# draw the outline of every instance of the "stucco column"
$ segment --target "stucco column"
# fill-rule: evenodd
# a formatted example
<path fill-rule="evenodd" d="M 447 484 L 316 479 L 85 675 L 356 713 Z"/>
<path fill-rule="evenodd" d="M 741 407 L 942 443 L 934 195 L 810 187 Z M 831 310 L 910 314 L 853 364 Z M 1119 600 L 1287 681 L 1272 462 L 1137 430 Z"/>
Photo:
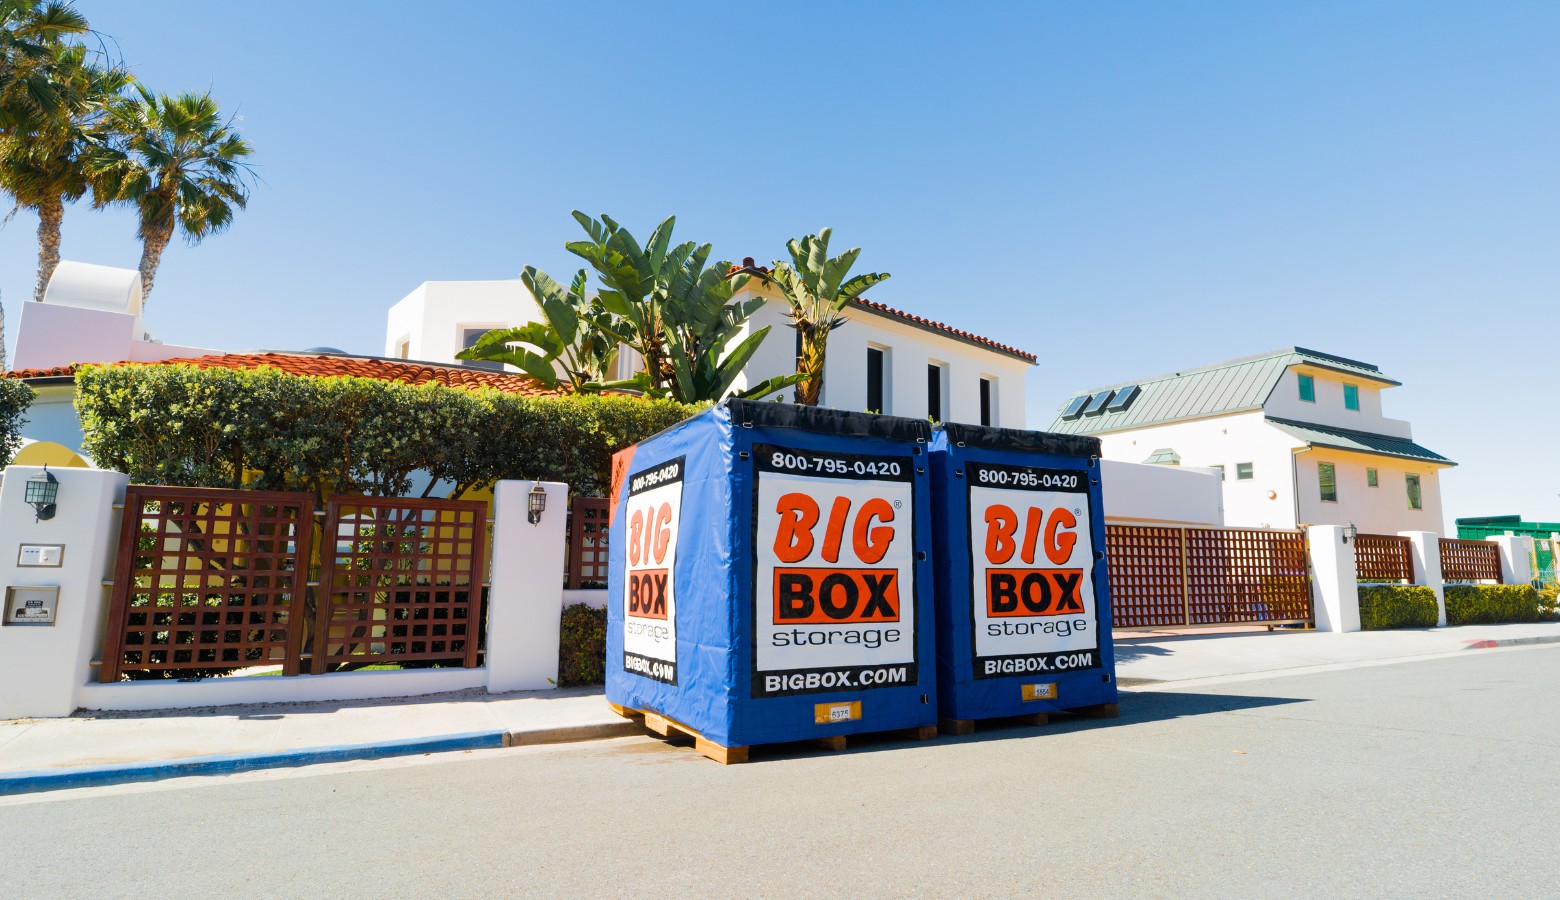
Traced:
<path fill-rule="evenodd" d="M 1445 627 L 1447 623 L 1444 590 L 1439 548 L 1440 536 L 1433 532 L 1411 532 L 1400 532 L 1400 536 L 1409 539 L 1411 543 L 1417 584 L 1431 588 L 1435 593 L 1438 611 L 1437 627 Z"/>
<path fill-rule="evenodd" d="M 493 562 L 489 598 L 486 664 L 489 693 L 556 688 L 558 666 L 566 543 L 565 525 L 568 511 L 568 486 L 560 483 L 540 483 L 547 495 L 546 508 L 538 524 L 528 522 L 528 498 L 535 481 L 499 481 L 494 489 L 494 513 Z"/>
<path fill-rule="evenodd" d="M 1532 568 L 1533 541 L 1530 536 L 1503 535 L 1486 538 L 1500 547 L 1502 580 L 1505 585 L 1523 585 L 1532 583 L 1534 575 Z"/>
<path fill-rule="evenodd" d="M 112 577 L 121 514 L 112 507 L 123 500 L 127 477 L 117 472 L 77 468 L 51 469 L 59 484 L 55 516 L 39 522 L 34 509 L 24 501 L 27 478 L 43 471 L 40 467 L 12 466 L 6 469 L 0 492 L 0 581 L 6 587 L 58 587 L 53 624 L 0 625 L 0 718 L 69 716 L 77 707 L 78 692 L 98 675 L 91 663 L 101 650 L 108 595 L 103 582 Z M 23 546 L 60 545 L 60 566 L 23 566 L 19 558 Z"/>
<path fill-rule="evenodd" d="M 1343 527 L 1334 525 L 1307 526 L 1309 551 L 1313 580 L 1314 609 L 1316 628 L 1321 631 L 1350 632 L 1361 630 L 1355 548 L 1352 543 L 1343 543 Z"/>

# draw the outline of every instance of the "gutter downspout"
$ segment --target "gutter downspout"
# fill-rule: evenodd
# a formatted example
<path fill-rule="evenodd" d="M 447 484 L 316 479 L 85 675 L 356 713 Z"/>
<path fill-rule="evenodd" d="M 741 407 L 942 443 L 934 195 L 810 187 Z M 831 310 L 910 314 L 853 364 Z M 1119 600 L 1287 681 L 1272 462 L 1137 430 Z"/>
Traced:
<path fill-rule="evenodd" d="M 1291 449 L 1291 473 L 1294 527 L 1298 529 L 1303 527 L 1300 520 L 1299 507 L 1298 474 L 1298 456 L 1312 449 L 1308 443 L 1305 447 Z"/>

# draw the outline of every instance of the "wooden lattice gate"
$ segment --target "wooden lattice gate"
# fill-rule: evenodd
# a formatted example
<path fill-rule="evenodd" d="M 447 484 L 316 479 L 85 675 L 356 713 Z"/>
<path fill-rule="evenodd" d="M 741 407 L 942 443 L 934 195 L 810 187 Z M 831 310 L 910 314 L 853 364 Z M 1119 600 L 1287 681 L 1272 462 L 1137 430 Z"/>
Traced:
<path fill-rule="evenodd" d="M 328 672 L 341 665 L 357 666 L 378 663 L 441 662 L 469 667 L 477 665 L 482 608 L 483 559 L 487 508 L 482 502 L 403 498 L 337 497 L 327 502 L 311 672 Z"/>
<path fill-rule="evenodd" d="M 305 598 L 311 547 L 313 495 L 304 493 L 260 492 L 132 485 L 126 489 L 114 582 L 102 656 L 101 681 L 117 681 L 122 673 L 198 672 L 280 664 L 285 674 L 298 674 L 306 621 Z"/>
<path fill-rule="evenodd" d="M 1119 628 L 1201 627 L 1242 624 L 1314 624 L 1314 618 L 1305 537 L 1302 532 L 1247 529 L 1224 529 L 1107 525 L 1106 538 L 1113 626 Z"/>

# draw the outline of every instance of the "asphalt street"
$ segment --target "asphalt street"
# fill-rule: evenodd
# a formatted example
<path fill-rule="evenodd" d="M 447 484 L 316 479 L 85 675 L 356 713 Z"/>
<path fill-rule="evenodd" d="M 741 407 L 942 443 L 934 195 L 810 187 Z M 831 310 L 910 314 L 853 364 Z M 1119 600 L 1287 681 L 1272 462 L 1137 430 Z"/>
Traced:
<path fill-rule="evenodd" d="M 926 743 L 857 741 L 845 754 L 794 747 L 769 750 L 745 766 L 720 767 L 688 749 L 640 738 L 64 792 L 0 801 L 0 838 L 8 850 L 6 894 L 16 897 L 423 896 L 639 896 L 674 891 L 709 896 L 1055 895 L 1240 896 L 1552 896 L 1560 892 L 1560 646 L 1467 652 L 1457 657 L 1124 695 L 1121 718 L 1001 728 Z"/>

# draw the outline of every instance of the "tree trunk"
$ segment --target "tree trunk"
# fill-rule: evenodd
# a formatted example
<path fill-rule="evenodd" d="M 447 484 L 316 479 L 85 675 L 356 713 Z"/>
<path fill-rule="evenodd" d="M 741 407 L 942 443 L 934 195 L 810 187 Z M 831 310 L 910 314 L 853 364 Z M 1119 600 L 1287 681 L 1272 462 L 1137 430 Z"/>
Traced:
<path fill-rule="evenodd" d="M 63 202 L 58 198 L 52 198 L 37 208 L 39 223 L 37 231 L 39 248 L 38 267 L 34 301 L 42 302 L 49 282 L 60 260 L 61 228 L 63 213 Z"/>
<path fill-rule="evenodd" d="M 818 328 L 814 322 L 798 320 L 797 327 L 801 334 L 800 355 L 797 362 L 797 373 L 807 376 L 796 385 L 794 393 L 795 404 L 805 406 L 819 406 L 823 384 L 826 332 Z"/>
<path fill-rule="evenodd" d="M 140 263 L 139 270 L 142 281 L 142 297 L 143 309 L 152 289 L 161 258 L 171 238 L 174 226 L 171 221 L 165 226 L 148 227 L 143 242 L 143 252 Z"/>

